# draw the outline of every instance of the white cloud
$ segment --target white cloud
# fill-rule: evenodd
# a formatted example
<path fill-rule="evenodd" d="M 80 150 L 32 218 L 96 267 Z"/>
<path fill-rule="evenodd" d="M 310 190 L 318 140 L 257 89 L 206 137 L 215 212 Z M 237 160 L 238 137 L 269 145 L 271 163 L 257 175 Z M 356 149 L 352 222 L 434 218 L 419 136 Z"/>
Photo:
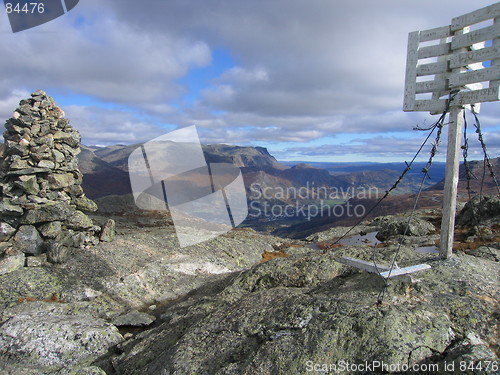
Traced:
<path fill-rule="evenodd" d="M 71 125 L 79 131 L 82 137 L 82 143 L 87 145 L 106 144 L 126 144 L 144 142 L 170 131 L 172 129 L 163 129 L 156 125 L 138 118 L 133 113 L 96 107 L 84 106 L 68 106 L 64 108 L 67 118 L 71 120 Z"/>
<path fill-rule="evenodd" d="M 85 13 L 81 15 L 76 10 L 85 11 L 85 1 L 66 16 L 38 28 L 19 33 L 2 35 L 0 42 L 0 56 L 9 56 L 0 60 L 0 67 L 2 74 L 0 81 L 1 87 L 25 87 L 32 91 L 39 87 L 48 89 L 53 87 L 95 97 L 102 100 L 137 106 L 160 106 L 177 97 L 183 90 L 176 81 L 187 73 L 190 68 L 209 64 L 211 60 L 210 48 L 205 42 L 173 36 L 168 33 L 152 33 L 123 21 L 118 20 L 110 14 Z M 79 27 L 71 24 L 79 17 L 85 17 L 85 21 Z"/>
<path fill-rule="evenodd" d="M 350 152 L 397 153 L 404 146 L 395 140 L 377 137 L 378 133 L 406 131 L 433 119 L 426 113 L 403 113 L 402 108 L 408 31 L 448 25 L 452 17 L 489 5 L 490 1 L 443 0 L 423 0 L 416 2 L 385 0 L 362 2 L 344 2 L 324 0 L 255 0 L 251 1 L 157 0 L 139 4 L 131 0 L 85 0 L 65 16 L 32 30 L 11 35 L 2 25 L 0 43 L 0 55 L 8 57 L 0 60 L 0 115 L 7 116 L 16 107 L 20 91 L 27 93 L 39 88 L 90 96 L 106 103 L 124 104 L 137 113 L 81 105 L 64 109 L 89 143 L 135 142 L 167 132 L 157 122 L 179 126 L 198 125 L 209 142 L 255 143 L 264 142 L 308 142 L 341 134 L 373 134 L 374 144 L 340 145 Z M 182 101 L 187 89 L 182 83 L 193 69 L 207 67 L 214 63 L 212 54 L 217 48 L 228 52 L 236 64 L 208 81 L 194 101 Z M 500 114 L 499 105 L 485 104 L 481 114 L 482 123 L 486 130 L 497 127 Z"/>
<path fill-rule="evenodd" d="M 6 120 L 12 117 L 14 110 L 18 107 L 21 100 L 26 98 L 30 96 L 28 92 L 23 90 L 15 89 L 10 92 L 8 92 L 6 97 L 0 99 L 0 120 Z"/>

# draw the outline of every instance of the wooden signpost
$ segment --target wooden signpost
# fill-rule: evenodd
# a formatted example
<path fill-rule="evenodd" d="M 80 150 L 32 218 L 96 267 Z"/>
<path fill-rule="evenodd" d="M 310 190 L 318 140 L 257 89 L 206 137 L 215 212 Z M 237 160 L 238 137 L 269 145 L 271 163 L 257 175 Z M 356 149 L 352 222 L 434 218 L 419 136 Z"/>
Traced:
<path fill-rule="evenodd" d="M 411 32 L 408 38 L 408 48 L 403 111 L 428 111 L 432 114 L 439 114 L 449 110 L 449 123 L 446 170 L 443 204 L 443 215 L 441 227 L 440 258 L 447 258 L 451 256 L 453 242 L 460 153 L 464 108 L 468 107 L 476 113 L 479 113 L 479 103 L 496 101 L 500 100 L 500 2 L 452 19 L 451 25 L 427 30 Z"/>
<path fill-rule="evenodd" d="M 432 114 L 441 114 L 449 111 L 449 122 L 446 173 L 443 203 L 443 215 L 441 227 L 440 258 L 447 258 L 451 257 L 453 241 L 461 143 L 464 109 L 468 106 L 474 113 L 479 113 L 479 103 L 497 101 L 500 97 L 500 2 L 452 19 L 451 25 L 427 30 L 413 32 L 409 34 L 403 111 L 428 111 Z M 411 274 L 431 268 L 430 264 L 422 264 L 401 268 L 396 265 L 388 266 L 345 256 L 336 258 L 341 263 L 372 273 L 377 273 L 385 279 L 395 278 L 412 283 Z M 421 99 L 419 95 L 428 96 Z"/>

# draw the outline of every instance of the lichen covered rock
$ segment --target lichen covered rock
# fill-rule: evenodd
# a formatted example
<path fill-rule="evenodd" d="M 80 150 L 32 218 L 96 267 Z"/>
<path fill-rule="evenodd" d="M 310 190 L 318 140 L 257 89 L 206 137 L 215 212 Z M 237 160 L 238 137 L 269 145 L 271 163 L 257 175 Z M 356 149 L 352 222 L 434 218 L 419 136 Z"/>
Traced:
<path fill-rule="evenodd" d="M 446 261 L 438 260 L 432 263 L 433 268 L 419 275 L 422 281 L 414 286 L 393 281 L 382 304 L 377 304 L 377 298 L 385 285 L 379 277 L 338 264 L 333 256 L 308 254 L 278 259 L 257 266 L 204 289 L 170 306 L 161 317 L 163 323 L 136 338 L 119 345 L 124 352 L 113 359 L 113 366 L 118 374 L 168 373 L 173 374 L 207 373 L 214 374 L 305 374 L 313 364 L 335 364 L 341 361 L 357 364 L 374 361 L 409 366 L 425 363 L 438 363 L 442 368 L 444 359 L 497 360 L 493 351 L 487 347 L 495 345 L 495 306 L 487 299 L 495 295 L 495 284 L 498 280 L 498 264 L 463 254 Z M 380 369 L 375 369 L 374 373 L 385 373 Z M 477 340 L 472 343 L 470 338 L 477 336 Z"/>
<path fill-rule="evenodd" d="M 500 197 L 496 196 L 477 196 L 465 204 L 464 208 L 462 209 L 457 217 L 457 225 L 464 227 L 473 227 L 477 225 L 489 225 L 498 223 L 500 219 Z"/>
<path fill-rule="evenodd" d="M 380 227 L 377 238 L 381 240 L 385 240 L 399 235 L 414 236 L 424 236 L 434 232 L 436 229 L 433 224 L 423 219 L 415 217 L 409 219 L 409 217 L 393 216 L 383 216 L 385 217 L 378 218 L 374 220 L 374 224 Z"/>
<path fill-rule="evenodd" d="M 89 364 L 101 355 L 105 354 L 110 346 L 120 343 L 123 338 L 115 326 L 100 319 L 87 314 L 70 314 L 62 310 L 39 309 L 32 312 L 21 313 L 6 320 L 0 327 L 0 359 L 4 357 L 32 368 L 44 368 L 53 370 L 67 367 L 77 363 L 81 365 L 85 363 Z"/>

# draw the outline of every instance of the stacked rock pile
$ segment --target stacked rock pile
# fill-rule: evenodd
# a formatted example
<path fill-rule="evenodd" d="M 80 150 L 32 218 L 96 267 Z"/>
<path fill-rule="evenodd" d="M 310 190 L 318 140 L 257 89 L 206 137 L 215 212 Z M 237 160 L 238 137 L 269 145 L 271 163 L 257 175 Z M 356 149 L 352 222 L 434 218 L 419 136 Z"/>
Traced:
<path fill-rule="evenodd" d="M 33 93 L 31 98 L 21 101 L 19 106 L 5 125 L 3 158 L 0 164 L 0 252 L 5 258 L 10 256 L 9 264 L 24 262 L 24 256 L 35 256 L 46 253 L 49 261 L 56 263 L 62 262 L 68 247 L 81 247 L 97 244 L 100 240 L 109 240 L 109 228 L 114 223 L 107 223 L 104 228 L 94 225 L 92 221 L 83 211 L 90 212 L 96 211 L 97 205 L 86 197 L 81 186 L 82 175 L 78 168 L 77 156 L 80 152 L 80 135 L 64 117 L 64 113 L 46 93 L 40 90 Z"/>

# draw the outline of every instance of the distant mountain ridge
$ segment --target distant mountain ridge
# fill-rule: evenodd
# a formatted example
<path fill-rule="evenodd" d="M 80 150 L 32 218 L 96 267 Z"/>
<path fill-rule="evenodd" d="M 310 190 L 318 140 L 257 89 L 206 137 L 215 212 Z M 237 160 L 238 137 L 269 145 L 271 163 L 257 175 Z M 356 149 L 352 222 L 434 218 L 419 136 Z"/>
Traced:
<path fill-rule="evenodd" d="M 250 204 L 252 199 L 252 194 L 257 191 L 269 193 L 261 203 L 277 206 L 284 206 L 297 203 L 301 205 L 313 203 L 311 191 L 324 187 L 336 189 L 350 194 L 343 194 L 337 199 L 327 199 L 327 204 L 338 204 L 354 196 L 354 189 L 377 190 L 380 196 L 394 184 L 405 168 L 404 164 L 353 163 L 351 173 L 348 165 L 336 163 L 301 163 L 291 166 L 286 166 L 279 162 L 263 147 L 245 147 L 222 144 L 202 145 L 207 163 L 231 163 L 241 168 Z M 84 175 L 83 187 L 88 197 L 94 199 L 110 195 L 120 195 L 132 193 L 128 172 L 128 156 L 142 144 L 133 145 L 116 145 L 103 147 L 91 146 L 81 146 L 81 153 L 79 157 L 79 168 Z M 412 169 L 404 178 L 393 198 L 383 210 L 387 214 L 396 209 L 404 209 L 408 194 L 414 193 L 422 180 L 422 168 L 425 163 L 415 163 Z M 431 180 L 425 180 L 425 187 L 430 192 L 428 204 L 438 204 L 439 199 L 431 192 L 443 190 L 444 163 L 435 163 L 430 172 Z M 475 179 L 471 183 L 473 190 L 478 191 L 481 187 L 481 178 L 484 172 L 483 161 L 474 161 L 469 164 Z M 303 229 L 327 226 L 333 224 L 327 219 L 315 222 L 301 224 Z M 286 197 L 287 192 L 300 190 L 306 191 L 306 198 Z M 461 165 L 459 191 L 463 192 L 465 188 L 465 167 Z M 500 158 L 491 159 L 496 175 L 500 176 Z M 495 184 L 487 178 L 483 187 L 490 190 Z M 286 219 L 281 222 L 275 222 L 278 227 L 290 224 Z M 253 226 L 258 224 L 259 218 L 246 224 Z M 4 144 L 0 144 L 0 157 L 2 156 Z M 396 194 L 403 194 L 400 199 Z M 283 219 L 276 218 L 269 221 Z M 321 165 L 326 168 L 317 168 Z"/>
<path fill-rule="evenodd" d="M 270 168 L 279 170 L 288 168 L 279 163 L 264 147 L 249 147 L 235 146 L 223 144 L 214 144 L 212 145 L 202 145 L 203 152 L 208 163 L 231 163 L 238 167 L 266 169 Z M 128 158 L 133 151 L 143 144 L 134 144 L 132 145 L 116 145 L 99 148 L 92 148 L 95 155 L 105 161 L 110 165 L 128 173 Z"/>

